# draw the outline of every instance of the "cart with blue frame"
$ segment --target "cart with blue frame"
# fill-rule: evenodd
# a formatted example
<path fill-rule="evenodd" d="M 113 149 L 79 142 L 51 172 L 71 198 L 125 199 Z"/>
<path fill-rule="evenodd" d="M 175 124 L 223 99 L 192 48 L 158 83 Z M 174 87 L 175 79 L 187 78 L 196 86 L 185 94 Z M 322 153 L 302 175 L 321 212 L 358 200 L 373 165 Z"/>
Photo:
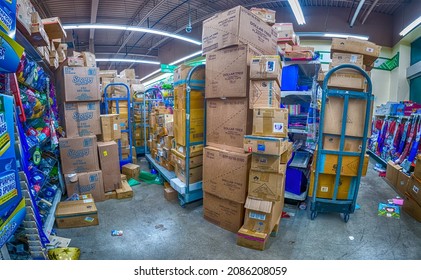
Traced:
<path fill-rule="evenodd" d="M 111 83 L 107 84 L 103 90 L 104 94 L 103 96 L 104 104 L 104 110 L 105 114 L 109 114 L 109 102 L 115 105 L 115 113 L 120 115 L 120 102 L 127 102 L 128 122 L 125 127 L 121 129 L 121 133 L 128 133 L 128 138 L 130 150 L 127 158 L 123 158 L 122 151 L 121 139 L 118 140 L 119 159 L 120 165 L 120 169 L 124 165 L 128 163 L 132 163 L 132 137 L 131 114 L 131 97 L 130 90 L 127 84 L 123 83 Z M 114 87 L 119 86 L 124 88 L 127 92 L 126 97 L 109 97 L 107 93 L 107 89 L 112 86 Z"/>
<path fill-rule="evenodd" d="M 348 222 L 350 214 L 354 213 L 356 205 L 356 201 L 364 165 L 368 130 L 369 130 L 371 111 L 373 98 L 372 91 L 372 83 L 370 78 L 366 72 L 357 66 L 349 64 L 344 64 L 331 69 L 326 75 L 323 81 L 320 117 L 318 147 L 312 198 L 311 199 L 311 220 L 315 219 L 319 213 L 331 212 L 342 213 L 344 221 Z M 326 104 L 330 97 L 334 97 L 343 99 L 342 121 L 341 128 L 341 132 L 339 146 L 339 150 L 328 150 L 324 149 L 323 136 L 335 136 L 324 132 Z M 357 71 L 366 81 L 366 91 L 355 91 L 332 88 L 328 88 L 328 82 L 332 75 L 338 71 L 344 69 Z M 324 165 L 323 160 L 327 155 L 336 155 L 338 158 L 333 188 L 333 194 L 331 199 L 317 197 L 319 178 Z M 366 104 L 365 108 L 366 112 L 363 122 L 363 132 L 361 137 L 357 137 L 345 135 L 347 127 L 349 104 L 352 99 L 366 100 Z M 338 192 L 340 185 L 340 181 L 343 159 L 346 156 L 360 157 L 357 169 L 357 175 L 352 178 L 352 182 L 349 188 L 347 199 L 338 199 Z M 359 152 L 355 152 L 345 151 L 345 140 L 361 140 L 362 144 Z"/>

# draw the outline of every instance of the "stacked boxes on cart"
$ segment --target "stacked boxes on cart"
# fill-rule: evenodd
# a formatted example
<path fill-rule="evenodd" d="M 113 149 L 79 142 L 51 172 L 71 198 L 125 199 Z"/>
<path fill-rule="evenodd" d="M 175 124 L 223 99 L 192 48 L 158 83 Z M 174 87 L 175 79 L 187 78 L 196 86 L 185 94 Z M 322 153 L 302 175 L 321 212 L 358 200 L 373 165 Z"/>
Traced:
<path fill-rule="evenodd" d="M 380 47 L 370 42 L 353 39 L 338 39 L 334 38 L 332 42 L 331 53 L 332 61 L 329 67 L 332 68 L 344 64 L 351 64 L 359 67 L 362 69 L 371 69 L 374 62 L 380 53 Z M 349 152 L 360 152 L 362 143 L 361 139 L 351 137 L 363 137 L 365 114 L 372 114 L 371 110 L 366 110 L 366 101 L 359 99 L 349 99 L 345 136 L 344 151 Z M 342 118 L 344 107 L 344 99 L 337 97 L 329 97 L 325 110 L 324 133 L 329 135 L 322 135 L 323 149 L 328 150 L 339 150 L 342 124 Z M 310 180 L 309 196 L 313 195 L 314 188 L 316 188 L 316 196 L 321 198 L 333 199 L 335 176 L 337 172 L 338 155 L 322 155 L 324 165 L 321 170 L 317 186 L 315 186 L 315 168 L 316 158 L 313 159 L 312 170 Z M 343 159 L 339 187 L 337 195 L 337 199 L 351 199 L 357 186 L 354 186 L 356 182 L 355 178 L 358 172 L 359 156 L 344 156 Z M 327 84 L 328 88 L 336 88 L 357 91 L 367 91 L 366 79 L 357 71 L 349 68 L 338 71 L 331 76 Z M 364 165 L 362 176 L 366 175 L 368 163 L 368 155 L 365 155 Z M 319 81 L 323 81 L 326 73 L 319 73 Z"/>
<path fill-rule="evenodd" d="M 174 167 L 177 178 L 186 184 L 186 176 L 189 176 L 189 184 L 195 183 L 202 180 L 203 143 L 204 133 L 204 92 L 205 72 L 203 68 L 196 69 L 192 74 L 189 86 L 191 87 L 190 96 L 190 116 L 186 114 L 187 105 L 186 101 L 187 87 L 186 81 L 188 74 L 193 67 L 185 65 L 182 65 L 174 71 L 174 114 L 173 118 L 174 130 L 174 136 L 175 142 L 171 149 L 171 161 Z M 187 148 L 186 129 L 186 118 L 189 117 L 190 123 L 190 129 L 187 133 L 190 144 Z M 186 149 L 190 149 L 189 170 L 186 169 Z"/>
<path fill-rule="evenodd" d="M 282 211 L 283 201 L 285 168 L 282 168 L 280 158 L 282 152 L 275 153 L 275 160 L 262 169 L 259 169 L 259 160 L 254 161 L 258 155 L 252 154 L 253 150 L 245 149 L 245 142 L 248 137 L 265 141 L 266 136 L 277 143 L 287 143 L 287 140 L 273 137 L 287 137 L 287 110 L 280 108 L 280 75 L 281 71 L 280 58 L 276 54 L 276 32 L 260 18 L 243 7 L 237 7 L 218 14 L 205 21 L 203 25 L 203 52 L 206 56 L 206 144 L 203 155 L 203 189 L 204 193 L 203 206 L 205 219 L 221 227 L 238 234 L 238 245 L 263 250 L 267 237 L 278 222 Z M 230 18 L 228 26 L 224 23 Z M 258 227 L 258 223 L 266 225 Z"/>

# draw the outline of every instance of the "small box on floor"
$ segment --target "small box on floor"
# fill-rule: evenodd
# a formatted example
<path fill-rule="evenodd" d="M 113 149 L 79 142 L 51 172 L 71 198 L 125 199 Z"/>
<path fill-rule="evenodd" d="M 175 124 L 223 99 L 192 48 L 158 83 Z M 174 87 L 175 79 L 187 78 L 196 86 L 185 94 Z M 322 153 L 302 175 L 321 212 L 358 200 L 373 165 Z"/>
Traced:
<path fill-rule="evenodd" d="M 129 163 L 122 166 L 122 173 L 126 175 L 127 177 L 127 179 L 132 179 L 130 178 L 138 179 L 140 172 L 140 166 L 136 164 Z"/>
<path fill-rule="evenodd" d="M 261 251 L 265 250 L 266 244 L 269 237 L 269 234 L 265 233 L 257 232 L 250 230 L 248 230 L 243 227 L 241 227 L 239 231 L 237 233 L 237 245 L 248 248 Z"/>
<path fill-rule="evenodd" d="M 91 195 L 80 195 L 79 200 L 69 201 L 63 201 L 58 203 L 57 208 L 55 214 L 55 221 L 58 228 L 70 228 L 92 226 L 99 224 L 97 208 L 96 207 L 94 200 Z"/>
<path fill-rule="evenodd" d="M 119 188 L 115 190 L 117 198 L 118 199 L 124 199 L 133 197 L 133 191 L 132 189 L 126 180 L 122 180 L 121 183 L 120 188 Z"/>
<path fill-rule="evenodd" d="M 177 201 L 178 199 L 178 192 L 171 187 L 167 188 L 164 188 L 164 196 L 166 200 L 171 201 Z"/>

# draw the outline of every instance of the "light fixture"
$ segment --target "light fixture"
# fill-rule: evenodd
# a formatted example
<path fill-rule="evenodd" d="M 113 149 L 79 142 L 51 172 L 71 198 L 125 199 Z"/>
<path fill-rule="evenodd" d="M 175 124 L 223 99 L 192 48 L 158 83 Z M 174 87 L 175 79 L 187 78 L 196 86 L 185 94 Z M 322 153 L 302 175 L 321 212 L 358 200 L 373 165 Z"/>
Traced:
<path fill-rule="evenodd" d="M 406 35 L 415 28 L 419 25 L 421 24 L 421 16 L 420 16 L 411 23 L 406 27 L 399 33 L 400 36 L 404 36 Z"/>
<path fill-rule="evenodd" d="M 360 1 L 354 14 L 350 24 L 350 27 L 353 27 L 354 24 L 358 15 L 360 12 L 364 3 L 365 3 L 365 0 L 360 0 Z"/>
<path fill-rule="evenodd" d="M 358 35 L 346 34 L 330 33 L 326 33 L 322 35 L 325 37 L 338 38 L 354 38 L 362 40 L 367 40 L 370 38 L 367 36 Z"/>
<path fill-rule="evenodd" d="M 168 64 L 171 65 L 176 65 L 188 59 L 196 57 L 200 55 L 202 55 L 202 51 L 199 51 L 181 58 L 174 61 Z M 162 69 L 157 69 L 144 77 L 140 79 L 140 83 L 141 82 L 154 75 L 160 72 L 161 70 Z"/>
<path fill-rule="evenodd" d="M 112 58 L 96 58 L 96 62 L 118 62 L 135 63 L 150 64 L 159 65 L 160 63 L 161 62 L 155 61 L 142 60 L 130 59 Z"/>
<path fill-rule="evenodd" d="M 147 33 L 159 35 L 181 40 L 198 45 L 199 45 L 203 44 L 199 41 L 194 40 L 187 37 L 163 31 L 146 28 L 131 26 L 118 25 L 94 24 L 72 24 L 68 25 L 63 26 L 65 30 L 74 29 L 96 29 L 117 30 L 137 32 Z"/>
<path fill-rule="evenodd" d="M 290 5 L 294 15 L 296 19 L 298 24 L 301 25 L 305 24 L 306 23 L 304 17 L 301 7 L 298 1 L 299 0 L 288 0 L 288 1 Z"/>
<path fill-rule="evenodd" d="M 149 81 L 144 83 L 144 85 L 145 87 L 154 83 L 163 79 L 170 77 L 173 74 L 169 73 L 165 73 Z"/>

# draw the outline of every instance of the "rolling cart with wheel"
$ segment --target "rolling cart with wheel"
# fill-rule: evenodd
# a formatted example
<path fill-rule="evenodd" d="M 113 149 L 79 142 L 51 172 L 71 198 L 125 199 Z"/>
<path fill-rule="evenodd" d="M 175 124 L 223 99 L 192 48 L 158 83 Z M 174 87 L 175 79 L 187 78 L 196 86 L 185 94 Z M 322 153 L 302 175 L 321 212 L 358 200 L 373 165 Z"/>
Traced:
<path fill-rule="evenodd" d="M 369 129 L 373 97 L 371 80 L 367 73 L 357 66 L 349 64 L 344 64 L 331 69 L 326 75 L 323 81 L 318 144 L 316 164 L 314 175 L 314 181 L 313 190 L 311 198 L 311 220 L 315 219 L 319 213 L 333 212 L 342 213 L 344 221 L 348 222 L 350 214 L 354 213 L 356 204 L 361 177 L 363 173 L 365 154 L 366 150 L 367 136 Z M 328 88 L 328 82 L 332 75 L 336 72 L 344 69 L 356 71 L 366 80 L 366 91 L 356 91 L 332 88 Z M 325 131 L 326 108 L 329 98 L 339 98 L 343 104 L 343 108 L 336 108 L 342 113 L 342 119 L 338 118 L 340 132 L 334 134 L 330 131 Z M 319 194 L 319 181 L 323 172 L 325 163 L 325 158 L 332 155 L 337 156 L 337 161 L 334 179 L 333 186 L 321 187 L 321 192 L 326 191 L 329 187 L 332 192 L 330 198 L 322 198 Z M 349 106 L 355 99 L 363 101 L 365 112 L 361 112 L 362 116 L 361 125 L 362 133 L 357 133 L 361 136 L 355 136 L 347 131 L 347 126 L 351 125 L 349 118 Z M 341 178 L 344 157 L 351 157 L 359 157 L 359 161 L 355 161 L 354 167 L 358 172 L 352 178 L 345 198 L 343 186 L 340 193 L 339 191 L 342 183 Z M 325 149 L 324 136 L 331 137 L 335 136 L 339 139 L 339 148 L 336 150 L 329 150 Z M 345 141 L 361 141 L 361 148 L 358 152 L 353 149 L 345 149 Z M 336 120 L 329 120 L 330 122 Z"/>

